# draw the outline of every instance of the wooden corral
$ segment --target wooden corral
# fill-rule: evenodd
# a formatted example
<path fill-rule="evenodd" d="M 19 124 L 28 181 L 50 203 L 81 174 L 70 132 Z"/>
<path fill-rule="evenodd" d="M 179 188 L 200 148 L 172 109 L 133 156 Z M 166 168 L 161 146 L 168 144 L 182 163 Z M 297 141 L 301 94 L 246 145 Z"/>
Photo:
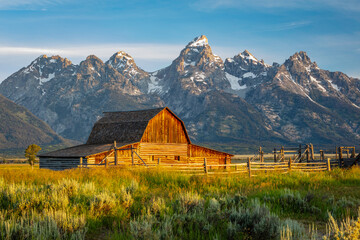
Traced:
<path fill-rule="evenodd" d="M 314 148 L 313 144 L 309 143 L 310 144 L 300 144 L 299 147 L 286 147 L 282 146 L 278 151 L 275 147 L 273 153 L 267 153 L 267 155 L 273 155 L 273 159 L 274 163 L 281 162 L 285 162 L 289 161 L 295 163 L 303 163 L 305 162 L 311 164 L 330 161 L 332 167 L 349 168 L 356 165 L 360 165 L 360 153 L 357 154 L 356 151 L 355 146 L 341 146 L 331 150 L 319 150 L 319 157 L 315 160 Z M 254 162 L 264 162 L 264 152 L 260 146 L 258 153 L 249 159 Z"/>
<path fill-rule="evenodd" d="M 103 118 L 96 122 L 86 144 L 60 150 L 40 155 L 40 168 L 48 168 L 56 170 L 70 168 L 74 168 L 80 165 L 85 165 L 89 167 L 116 165 L 139 165 L 166 164 L 203 163 L 206 157 L 208 164 L 230 164 L 233 155 L 196 145 L 192 144 L 188 135 L 183 121 L 179 118 L 169 109 L 165 108 L 147 110 L 124 112 L 105 112 Z"/>

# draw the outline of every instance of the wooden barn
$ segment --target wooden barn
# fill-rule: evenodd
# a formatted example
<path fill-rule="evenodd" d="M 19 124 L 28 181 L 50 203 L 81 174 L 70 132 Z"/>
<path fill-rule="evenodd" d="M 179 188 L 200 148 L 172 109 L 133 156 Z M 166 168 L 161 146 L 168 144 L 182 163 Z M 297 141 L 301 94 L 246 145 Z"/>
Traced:
<path fill-rule="evenodd" d="M 40 161 L 40 168 L 59 170 L 78 167 L 80 164 L 95 167 L 105 163 L 108 165 L 148 165 L 166 163 L 203 163 L 205 158 L 209 164 L 229 164 L 233 155 L 192 144 L 188 135 L 183 121 L 174 114 L 168 107 L 156 109 L 120 112 L 105 112 L 103 117 L 95 123 L 86 144 L 63 149 L 39 155 Z"/>

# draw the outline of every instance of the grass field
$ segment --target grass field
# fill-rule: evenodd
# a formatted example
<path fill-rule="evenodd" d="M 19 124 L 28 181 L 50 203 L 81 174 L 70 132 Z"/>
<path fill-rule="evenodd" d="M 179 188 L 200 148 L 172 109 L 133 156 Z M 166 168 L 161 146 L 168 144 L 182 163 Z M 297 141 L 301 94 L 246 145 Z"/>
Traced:
<path fill-rule="evenodd" d="M 153 169 L 149 170 L 137 168 L 121 169 L 117 168 L 88 170 L 86 169 L 55 172 L 36 168 L 32 169 L 27 165 L 0 165 L 0 239 L 7 239 L 359 239 L 360 229 L 359 209 L 360 205 L 360 169 L 344 170 L 336 169 L 331 172 L 311 173 L 269 174 L 259 175 L 250 179 L 245 175 L 223 177 L 211 176 L 193 176 Z"/>

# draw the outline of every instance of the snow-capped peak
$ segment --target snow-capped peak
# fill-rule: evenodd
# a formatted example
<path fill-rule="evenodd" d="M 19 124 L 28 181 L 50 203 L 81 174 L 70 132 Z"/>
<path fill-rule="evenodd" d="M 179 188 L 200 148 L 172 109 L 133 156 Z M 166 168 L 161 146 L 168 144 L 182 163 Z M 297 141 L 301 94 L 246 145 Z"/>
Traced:
<path fill-rule="evenodd" d="M 107 63 L 119 70 L 123 70 L 129 67 L 135 67 L 135 63 L 133 58 L 130 55 L 123 51 L 120 51 L 116 53 L 112 55 L 112 56 L 108 61 Z"/>
<path fill-rule="evenodd" d="M 208 45 L 208 40 L 205 35 L 202 35 L 196 38 L 187 45 L 189 47 L 202 47 Z"/>
<path fill-rule="evenodd" d="M 246 50 L 240 54 L 241 57 L 247 60 L 251 60 L 255 62 L 259 62 L 258 61 L 248 50 Z"/>
<path fill-rule="evenodd" d="M 115 58 L 124 58 L 128 60 L 133 60 L 133 59 L 130 55 L 123 51 L 120 51 L 116 53 L 113 55 L 117 57 Z"/>

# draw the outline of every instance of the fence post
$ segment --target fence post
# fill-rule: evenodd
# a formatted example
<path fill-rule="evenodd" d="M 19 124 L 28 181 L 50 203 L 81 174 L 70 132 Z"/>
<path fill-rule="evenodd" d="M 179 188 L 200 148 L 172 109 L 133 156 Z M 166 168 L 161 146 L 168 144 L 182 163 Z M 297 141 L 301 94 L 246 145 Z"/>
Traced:
<path fill-rule="evenodd" d="M 134 161 L 133 150 L 133 145 L 131 145 L 131 153 L 132 165 L 134 165 Z"/>
<path fill-rule="evenodd" d="M 108 160 L 109 159 L 105 158 L 105 166 L 107 169 L 108 165 Z"/>
<path fill-rule="evenodd" d="M 320 161 L 325 161 L 324 152 L 323 150 L 320 150 Z"/>
<path fill-rule="evenodd" d="M 309 163 L 310 157 L 310 151 L 309 153 L 310 149 L 310 147 L 307 143 L 306 148 L 306 157 L 307 163 Z"/>
<path fill-rule="evenodd" d="M 207 164 L 206 158 L 204 158 L 204 170 L 206 174 L 208 173 Z"/>
<path fill-rule="evenodd" d="M 285 161 L 284 154 L 284 148 L 282 145 L 281 150 L 281 157 L 280 162 Z"/>
<path fill-rule="evenodd" d="M 275 147 L 274 150 L 274 162 L 277 162 L 276 149 Z"/>
<path fill-rule="evenodd" d="M 118 164 L 117 154 L 117 150 L 116 141 L 114 141 L 114 159 L 116 167 Z"/>
<path fill-rule="evenodd" d="M 250 156 L 248 159 L 248 166 L 249 178 L 251 178 L 251 165 Z"/>
<path fill-rule="evenodd" d="M 312 143 L 310 143 L 311 153 L 311 159 L 313 162 L 315 158 L 314 155 L 314 148 Z"/>
<path fill-rule="evenodd" d="M 330 171 L 331 171 L 330 158 L 327 158 L 327 170 Z"/>
<path fill-rule="evenodd" d="M 158 165 L 160 165 L 160 158 L 158 158 Z"/>
<path fill-rule="evenodd" d="M 79 161 L 80 165 L 80 168 L 84 167 L 83 166 L 83 159 L 84 158 L 80 157 L 80 163 Z"/>
<path fill-rule="evenodd" d="M 298 156 L 299 162 L 302 156 L 302 148 L 301 144 L 299 144 Z"/>
<path fill-rule="evenodd" d="M 342 147 L 339 147 L 338 150 L 338 163 L 340 168 L 342 165 L 342 157 L 343 159 L 342 152 Z"/>
<path fill-rule="evenodd" d="M 292 160 L 290 156 L 288 164 L 289 171 L 291 171 L 291 168 Z"/>
<path fill-rule="evenodd" d="M 260 158 L 260 162 L 263 162 L 264 160 L 264 156 L 263 158 L 264 151 L 263 153 L 262 148 L 260 145 L 259 152 Z"/>

